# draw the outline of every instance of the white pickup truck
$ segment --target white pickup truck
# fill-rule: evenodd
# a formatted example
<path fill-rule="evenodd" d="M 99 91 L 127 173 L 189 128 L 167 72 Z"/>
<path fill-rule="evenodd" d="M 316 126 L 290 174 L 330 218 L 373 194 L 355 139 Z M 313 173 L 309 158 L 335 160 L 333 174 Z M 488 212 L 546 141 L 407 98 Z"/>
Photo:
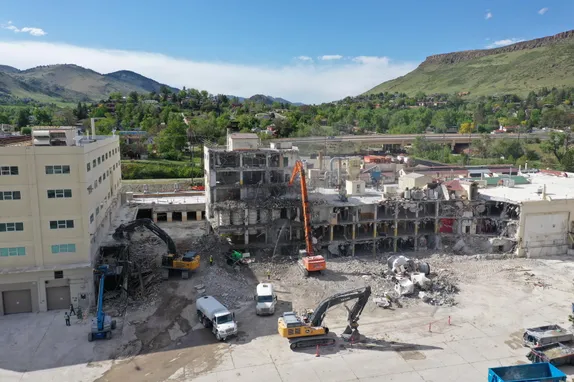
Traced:
<path fill-rule="evenodd" d="M 197 299 L 196 304 L 197 313 L 199 321 L 207 328 L 210 328 L 218 340 L 223 341 L 229 336 L 236 335 L 238 330 L 236 321 L 235 320 L 235 314 L 231 312 L 222 304 L 213 297 L 211 296 L 204 296 Z"/>

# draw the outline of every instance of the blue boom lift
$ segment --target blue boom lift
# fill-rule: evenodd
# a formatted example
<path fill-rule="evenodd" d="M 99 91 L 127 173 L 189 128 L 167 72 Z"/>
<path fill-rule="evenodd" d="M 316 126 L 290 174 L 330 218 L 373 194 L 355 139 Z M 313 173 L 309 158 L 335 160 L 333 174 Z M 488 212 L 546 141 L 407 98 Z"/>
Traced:
<path fill-rule="evenodd" d="M 116 321 L 112 320 L 111 316 L 105 314 L 103 310 L 104 280 L 106 276 L 111 273 L 109 265 L 102 265 L 97 268 L 96 273 L 100 274 L 99 286 L 97 310 L 96 317 L 91 320 L 91 331 L 88 336 L 88 341 L 92 341 L 95 339 L 112 339 L 112 332 L 116 327 Z"/>

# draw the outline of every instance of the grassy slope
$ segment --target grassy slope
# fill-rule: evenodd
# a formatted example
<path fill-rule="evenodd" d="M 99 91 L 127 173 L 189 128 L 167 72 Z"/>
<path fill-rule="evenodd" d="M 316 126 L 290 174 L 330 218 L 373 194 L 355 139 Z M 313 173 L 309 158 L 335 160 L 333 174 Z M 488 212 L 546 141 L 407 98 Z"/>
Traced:
<path fill-rule="evenodd" d="M 370 90 L 364 94 L 374 94 L 387 91 L 392 92 L 402 92 L 413 95 L 420 90 L 427 94 L 438 93 L 452 93 L 462 91 L 471 91 L 471 96 L 490 95 L 501 93 L 513 93 L 525 96 L 529 91 L 545 87 L 574 86 L 574 40 L 566 40 L 557 44 L 533 49 L 493 55 L 453 64 L 431 65 L 425 65 L 402 77 L 384 83 Z"/>

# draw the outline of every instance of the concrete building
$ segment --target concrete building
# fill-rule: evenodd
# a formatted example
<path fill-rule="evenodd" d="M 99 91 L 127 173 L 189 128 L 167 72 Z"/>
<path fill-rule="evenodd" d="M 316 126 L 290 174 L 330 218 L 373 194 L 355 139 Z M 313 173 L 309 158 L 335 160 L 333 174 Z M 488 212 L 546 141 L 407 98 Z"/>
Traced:
<path fill-rule="evenodd" d="M 119 140 L 116 136 L 92 136 L 88 138 L 79 136 L 75 127 L 35 127 L 28 141 L 2 146 L 0 153 L 0 314 L 44 311 L 69 307 L 70 303 L 86 307 L 93 301 L 93 265 L 98 252 L 98 243 L 106 235 L 118 202 L 118 196 L 121 185 L 121 174 Z"/>
<path fill-rule="evenodd" d="M 567 191 L 574 189 L 574 179 L 535 175 L 531 177 L 497 177 L 495 182 L 452 176 L 452 171 L 447 171 L 445 177 L 436 179 L 428 174 L 403 173 L 396 185 L 383 185 L 383 191 L 373 187 L 373 182 L 366 185 L 359 172 L 354 171 L 355 158 L 341 159 L 340 171 L 318 168 L 308 168 L 309 198 L 311 206 L 311 222 L 316 250 L 328 255 L 355 255 L 402 251 L 451 249 L 459 252 L 476 251 L 487 253 L 503 253 L 515 251 L 522 255 L 539 256 L 572 252 L 572 217 Z M 304 245 L 299 185 L 288 187 L 287 183 L 293 164 L 298 158 L 298 151 L 275 145 L 270 149 L 261 148 L 237 151 L 218 148 L 205 148 L 206 198 L 206 210 L 211 227 L 218 233 L 229 237 L 236 248 L 268 248 L 272 246 L 293 254 Z M 332 178 L 347 189 L 321 188 Z M 542 185 L 545 181 L 553 189 L 542 196 Z M 243 143 L 235 143 L 235 147 L 243 147 Z M 537 196 L 530 201 L 529 196 Z"/>

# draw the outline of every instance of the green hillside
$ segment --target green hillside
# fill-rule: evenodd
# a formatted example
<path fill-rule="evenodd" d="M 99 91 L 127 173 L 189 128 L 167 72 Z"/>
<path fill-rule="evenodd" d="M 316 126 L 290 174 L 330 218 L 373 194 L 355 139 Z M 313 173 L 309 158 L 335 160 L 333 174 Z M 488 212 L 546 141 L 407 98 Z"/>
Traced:
<path fill-rule="evenodd" d="M 570 32 L 564 32 L 567 37 L 556 39 L 557 36 L 524 42 L 507 47 L 484 51 L 461 52 L 430 57 L 416 69 L 406 75 L 381 84 L 370 90 L 364 94 L 375 94 L 383 92 L 403 92 L 409 95 L 413 95 L 420 91 L 427 94 L 440 93 L 470 92 L 470 96 L 491 95 L 512 93 L 525 96 L 528 92 L 545 87 L 574 86 L 574 39 Z"/>

